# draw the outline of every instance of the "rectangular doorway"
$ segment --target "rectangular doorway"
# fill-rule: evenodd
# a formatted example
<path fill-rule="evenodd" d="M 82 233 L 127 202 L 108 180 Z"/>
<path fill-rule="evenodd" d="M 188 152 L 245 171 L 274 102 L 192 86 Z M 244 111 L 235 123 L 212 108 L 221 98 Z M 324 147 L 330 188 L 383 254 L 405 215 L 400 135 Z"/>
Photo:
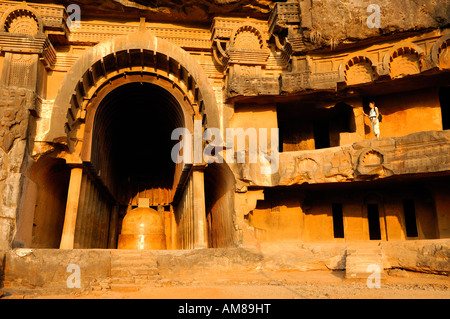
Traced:
<path fill-rule="evenodd" d="M 331 144 L 330 143 L 330 134 L 329 123 L 326 119 L 321 121 L 315 121 L 313 125 L 313 129 L 315 144 L 315 149 L 320 149 L 329 148 Z"/>
<path fill-rule="evenodd" d="M 413 200 L 404 200 L 403 203 L 404 215 L 406 232 L 406 236 L 409 237 L 418 237 L 418 233 L 417 226 L 416 218 L 415 205 Z"/>
<path fill-rule="evenodd" d="M 439 96 L 441 108 L 443 130 L 446 130 L 450 129 L 450 87 L 441 87 L 439 90 Z"/>
<path fill-rule="evenodd" d="M 343 215 L 343 211 L 342 204 L 338 203 L 333 203 L 332 206 L 333 227 L 334 234 L 334 238 L 344 238 L 344 232 Z"/>
<path fill-rule="evenodd" d="M 379 219 L 379 209 L 378 204 L 367 204 L 367 212 L 369 227 L 369 234 L 370 240 L 381 240 L 380 220 Z"/>

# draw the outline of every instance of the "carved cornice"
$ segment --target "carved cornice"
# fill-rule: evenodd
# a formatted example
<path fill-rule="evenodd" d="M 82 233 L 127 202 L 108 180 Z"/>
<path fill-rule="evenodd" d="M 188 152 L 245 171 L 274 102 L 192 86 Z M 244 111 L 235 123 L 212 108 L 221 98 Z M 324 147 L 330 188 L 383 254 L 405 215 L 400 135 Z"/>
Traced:
<path fill-rule="evenodd" d="M 24 54 L 38 54 L 41 58 L 45 66 L 49 67 L 53 66 L 56 60 L 56 52 L 53 46 L 46 35 L 39 35 L 34 37 L 30 36 L 26 36 L 19 34 L 14 34 L 6 32 L 0 32 L 0 52 L 6 52 Z"/>
<path fill-rule="evenodd" d="M 69 42 L 76 44 L 84 44 L 93 45 L 112 38 L 116 36 L 120 36 L 125 35 L 139 31 L 139 26 L 135 25 L 113 24 L 96 23 L 82 22 L 80 28 L 73 29 L 69 37 Z M 171 42 L 179 46 L 184 49 L 211 49 L 210 36 L 210 31 L 206 29 L 192 28 L 180 28 L 148 25 L 145 29 L 159 38 L 161 38 Z"/>
<path fill-rule="evenodd" d="M 227 98 L 232 98 L 236 96 L 247 96 L 270 95 L 278 95 L 280 91 L 280 86 L 279 82 L 277 78 L 269 77 L 233 77 L 229 82 L 227 88 Z"/>

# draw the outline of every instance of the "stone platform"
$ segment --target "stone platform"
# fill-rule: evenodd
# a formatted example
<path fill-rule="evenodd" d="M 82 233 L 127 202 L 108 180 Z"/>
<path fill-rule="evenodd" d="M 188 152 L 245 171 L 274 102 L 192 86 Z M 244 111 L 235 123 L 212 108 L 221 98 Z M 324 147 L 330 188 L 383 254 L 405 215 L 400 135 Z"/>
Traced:
<path fill-rule="evenodd" d="M 300 243 L 261 244 L 260 248 L 241 248 L 155 251 L 149 250 L 108 250 L 92 249 L 88 250 L 18 249 L 0 252 L 2 275 L 1 284 L 2 290 L 19 289 L 51 293 L 68 293 L 75 290 L 84 291 L 99 290 L 136 291 L 145 285 L 160 285 L 161 280 L 182 275 L 195 277 L 214 273 L 215 280 L 220 280 L 221 276 L 232 273 L 253 274 L 264 272 L 323 271 L 344 271 L 358 273 L 358 278 L 363 278 L 359 269 L 369 261 L 364 260 L 364 251 L 374 253 L 367 256 L 378 256 L 377 262 L 385 269 L 402 269 L 420 272 L 446 275 L 450 275 L 450 239 L 435 240 L 386 242 Z M 79 266 L 80 287 L 68 288 L 68 282 L 73 280 L 75 273 L 73 265 Z"/>

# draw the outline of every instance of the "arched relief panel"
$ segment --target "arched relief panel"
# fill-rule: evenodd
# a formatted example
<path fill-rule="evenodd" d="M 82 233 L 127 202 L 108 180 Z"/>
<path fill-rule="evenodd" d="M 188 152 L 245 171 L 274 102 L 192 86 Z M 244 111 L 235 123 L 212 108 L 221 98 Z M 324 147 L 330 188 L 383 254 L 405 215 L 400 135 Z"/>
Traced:
<path fill-rule="evenodd" d="M 257 65 L 265 64 L 269 56 L 270 52 L 267 45 L 267 41 L 257 27 L 250 23 L 246 23 L 237 27 L 232 31 L 229 45 L 226 51 L 226 54 L 229 58 L 229 63 L 234 64 L 244 64 Z"/>
<path fill-rule="evenodd" d="M 0 31 L 3 31 L 16 34 L 20 34 L 32 36 L 35 36 L 43 33 L 43 22 L 41 18 L 36 10 L 30 7 L 25 3 L 19 5 L 11 8 L 4 13 L 0 21 Z"/>
<path fill-rule="evenodd" d="M 155 37 L 148 32 L 132 34 L 101 43 L 85 53 L 73 66 L 64 79 L 61 85 L 55 100 L 50 128 L 45 140 L 49 142 L 60 142 L 67 143 L 66 134 L 73 138 L 78 138 L 72 132 L 82 125 L 86 111 L 85 108 L 94 92 L 104 83 L 108 83 L 111 79 L 121 74 L 126 77 L 126 73 L 151 73 L 157 79 L 165 79 L 185 93 L 183 97 L 196 106 L 203 104 L 209 127 L 220 127 L 219 113 L 217 107 L 215 94 L 204 71 L 188 53 L 172 43 Z"/>
<path fill-rule="evenodd" d="M 407 43 L 409 44 L 400 45 L 393 48 L 389 53 L 384 56 L 383 60 L 384 68 L 389 71 L 389 74 L 392 79 L 400 78 L 411 75 L 418 74 L 422 71 L 421 59 L 422 59 L 424 55 L 424 51 L 419 47 L 413 44 Z"/>
<path fill-rule="evenodd" d="M 360 175 L 365 176 L 371 176 L 375 175 L 382 176 L 384 173 L 384 166 L 383 168 L 384 161 L 384 156 L 382 152 L 376 149 L 364 149 L 359 155 L 356 169 Z"/>
<path fill-rule="evenodd" d="M 431 57 L 433 64 L 439 68 L 440 69 L 450 69 L 450 34 L 447 34 L 440 38 L 433 46 L 431 52 Z"/>
<path fill-rule="evenodd" d="M 350 58 L 342 69 L 344 79 L 347 85 L 352 85 L 373 82 L 377 77 L 376 69 L 374 65 L 369 57 L 361 55 Z"/>
<path fill-rule="evenodd" d="M 233 36 L 230 42 L 230 47 L 239 48 L 239 49 L 256 50 L 267 48 L 267 44 L 260 31 L 256 27 L 251 24 L 245 24 L 234 29 L 232 33 Z"/>

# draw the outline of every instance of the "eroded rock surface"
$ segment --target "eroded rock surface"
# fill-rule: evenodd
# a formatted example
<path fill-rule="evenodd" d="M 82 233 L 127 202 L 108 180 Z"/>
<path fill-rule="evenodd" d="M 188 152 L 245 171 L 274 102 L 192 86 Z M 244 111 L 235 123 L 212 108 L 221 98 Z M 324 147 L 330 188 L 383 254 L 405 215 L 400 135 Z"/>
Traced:
<path fill-rule="evenodd" d="M 187 22 L 210 22 L 213 16 L 224 14 L 244 17 L 248 16 L 257 17 L 267 17 L 274 5 L 274 1 L 262 0 L 216 0 L 212 1 L 202 0 L 188 0 L 100 0 L 92 1 L 88 0 L 79 0 L 75 1 L 51 1 L 66 6 L 72 4 L 76 4 L 80 5 L 83 16 L 94 17 L 99 15 L 113 17 L 135 17 L 146 16 L 149 20 Z M 34 2 L 48 3 L 49 1 L 41 1 Z"/>
<path fill-rule="evenodd" d="M 442 27 L 450 23 L 450 6 L 444 1 L 433 0 L 429 1 L 394 0 L 384 0 L 375 2 L 380 6 L 380 28 L 371 28 L 367 27 L 367 21 L 374 12 L 367 8 L 374 2 L 369 0 L 358 1 L 352 0 L 335 1 L 331 0 L 300 1 L 301 18 L 301 26 L 304 32 L 304 39 L 313 43 L 324 45 L 334 45 L 346 41 L 351 41 L 384 35 L 392 33 Z"/>

